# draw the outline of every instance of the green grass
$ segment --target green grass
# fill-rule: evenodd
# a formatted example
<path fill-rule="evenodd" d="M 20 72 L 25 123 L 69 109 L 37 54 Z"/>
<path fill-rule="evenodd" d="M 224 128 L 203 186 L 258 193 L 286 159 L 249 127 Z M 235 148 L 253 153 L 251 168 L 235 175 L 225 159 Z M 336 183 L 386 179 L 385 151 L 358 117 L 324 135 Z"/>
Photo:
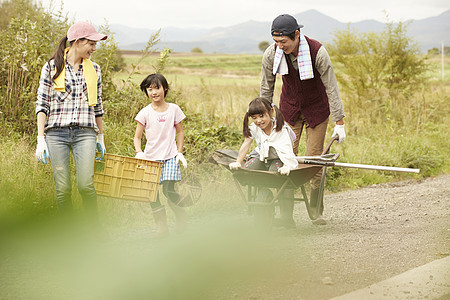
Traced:
<path fill-rule="evenodd" d="M 227 71 L 237 73 L 244 75 L 255 75 L 259 74 L 262 55 L 235 55 L 213 54 L 209 55 L 205 54 L 204 55 L 192 54 L 175 54 L 177 53 L 171 55 L 170 61 L 167 65 L 168 69 L 195 69 L 213 71 Z M 139 56 L 137 55 L 125 55 L 124 57 L 128 65 L 135 64 L 138 62 Z M 152 65 L 156 63 L 158 56 L 153 55 L 143 59 L 143 65 Z"/>
<path fill-rule="evenodd" d="M 164 73 L 169 80 L 175 80 L 179 86 L 194 85 L 199 85 L 201 78 L 208 83 L 217 85 L 250 84 L 259 84 L 259 74 L 261 67 L 261 63 L 262 55 L 201 55 L 179 54 L 173 54 L 170 58 Z M 148 74 L 153 72 L 153 67 L 158 60 L 158 56 L 149 56 L 143 60 L 138 70 L 139 74 L 132 79 L 137 83 Z M 125 55 L 124 57 L 128 66 L 138 63 L 139 55 Z M 122 72 L 116 75 L 118 79 L 124 79 L 129 76 L 127 72 Z"/>
<path fill-rule="evenodd" d="M 432 80 L 435 81 L 442 81 L 442 57 L 439 55 L 434 55 L 427 58 L 430 63 L 430 70 L 427 75 L 429 75 Z M 450 82 L 450 58 L 448 57 L 444 57 L 444 81 L 448 83 Z"/>

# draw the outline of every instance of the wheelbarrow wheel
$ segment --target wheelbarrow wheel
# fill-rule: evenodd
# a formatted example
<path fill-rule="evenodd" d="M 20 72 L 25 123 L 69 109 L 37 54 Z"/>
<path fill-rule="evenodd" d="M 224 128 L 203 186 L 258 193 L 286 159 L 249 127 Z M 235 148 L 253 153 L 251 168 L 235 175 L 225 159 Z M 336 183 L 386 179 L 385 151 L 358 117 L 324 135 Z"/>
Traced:
<path fill-rule="evenodd" d="M 191 181 L 189 182 L 182 182 L 178 185 L 176 185 L 176 190 L 181 196 L 181 201 L 177 204 L 183 207 L 189 207 L 194 205 L 199 201 L 200 201 L 202 193 L 202 185 L 198 182 Z"/>
<path fill-rule="evenodd" d="M 271 228 L 272 226 L 274 211 L 274 207 L 271 203 L 273 198 L 273 194 L 270 190 L 266 188 L 258 189 L 257 195 L 255 200 L 255 204 L 252 209 L 254 217 L 255 225 L 259 228 Z"/>

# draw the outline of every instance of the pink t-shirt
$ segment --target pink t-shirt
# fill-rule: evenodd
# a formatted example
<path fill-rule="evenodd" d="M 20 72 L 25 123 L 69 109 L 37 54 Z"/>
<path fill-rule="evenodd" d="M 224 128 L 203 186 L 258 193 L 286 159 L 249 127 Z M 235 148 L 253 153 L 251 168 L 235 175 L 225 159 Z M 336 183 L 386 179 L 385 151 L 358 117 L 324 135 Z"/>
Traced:
<path fill-rule="evenodd" d="M 140 123 L 145 127 L 145 133 L 147 141 L 144 152 L 146 158 L 150 160 L 166 160 L 174 157 L 178 152 L 175 137 L 176 139 L 176 132 L 175 125 L 181 122 L 186 117 L 178 105 L 172 103 L 168 103 L 169 105 L 168 109 L 163 112 L 157 112 L 149 105 L 142 109 L 136 116 L 135 120 Z"/>

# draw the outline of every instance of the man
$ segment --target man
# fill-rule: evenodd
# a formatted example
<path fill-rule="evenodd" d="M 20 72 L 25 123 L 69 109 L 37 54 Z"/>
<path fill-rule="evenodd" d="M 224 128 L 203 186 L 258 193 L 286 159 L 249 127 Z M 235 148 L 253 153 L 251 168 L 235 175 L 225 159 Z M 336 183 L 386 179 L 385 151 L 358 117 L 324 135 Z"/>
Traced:
<path fill-rule="evenodd" d="M 322 155 L 325 136 L 329 119 L 336 124 L 332 137 L 338 137 L 338 143 L 343 142 L 345 138 L 344 123 L 344 108 L 340 98 L 336 79 L 328 53 L 321 43 L 303 35 L 299 30 L 304 26 L 298 24 L 295 18 L 287 14 L 283 14 L 273 20 L 271 34 L 275 43 L 267 48 L 263 56 L 262 65 L 262 75 L 260 96 L 272 100 L 277 72 L 281 75 L 283 81 L 279 107 L 286 121 L 297 135 L 293 147 L 294 152 L 297 156 L 299 142 L 303 128 L 306 130 L 306 156 Z M 294 204 L 293 200 L 283 199 L 280 203 L 281 225 L 288 227 L 296 227 L 292 217 Z M 321 171 L 311 181 L 311 206 L 316 209 L 319 204 L 318 198 L 321 176 Z M 315 216 L 320 224 L 326 223 L 321 217 L 322 206 L 319 215 Z M 286 198 L 293 196 L 293 191 L 291 190 Z"/>

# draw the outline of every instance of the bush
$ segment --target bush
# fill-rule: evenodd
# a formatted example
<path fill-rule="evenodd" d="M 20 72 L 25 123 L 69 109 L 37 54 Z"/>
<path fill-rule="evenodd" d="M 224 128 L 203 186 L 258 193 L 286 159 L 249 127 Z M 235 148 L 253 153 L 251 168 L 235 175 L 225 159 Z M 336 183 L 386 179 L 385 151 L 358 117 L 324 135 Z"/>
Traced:
<path fill-rule="evenodd" d="M 230 148 L 238 149 L 243 140 L 241 132 L 236 132 L 225 126 L 205 124 L 199 114 L 194 114 L 190 113 L 185 126 L 190 129 L 186 133 L 185 142 L 185 146 L 188 157 L 192 158 L 195 164 L 197 164 L 208 161 L 210 155 L 217 149 Z"/>
<path fill-rule="evenodd" d="M 351 93 L 361 98 L 385 89 L 392 95 L 398 93 L 408 94 L 412 91 L 419 89 L 423 84 L 422 78 L 427 70 L 425 61 L 417 45 L 406 34 L 406 26 L 400 22 L 396 27 L 391 23 L 386 24 L 386 29 L 381 33 L 370 32 L 366 33 L 358 33 L 349 27 L 343 31 L 336 31 L 333 45 L 326 46 L 334 62 L 340 65 L 341 75 L 337 74 L 340 84 Z"/>
<path fill-rule="evenodd" d="M 258 44 L 258 48 L 263 52 L 265 52 L 265 51 L 270 45 L 270 43 L 266 41 L 263 41 Z"/>
<path fill-rule="evenodd" d="M 26 10 L 27 6 L 19 6 L 19 14 L 12 18 L 7 28 L 0 32 L 0 39 L 3 41 L 0 44 L 0 55 L 2 59 L 0 62 L 0 109 L 4 116 L 5 123 L 9 123 L 12 130 L 30 134 L 34 132 L 36 126 L 29 126 L 35 122 L 34 110 L 40 74 L 42 67 L 52 54 L 60 37 L 64 35 L 68 28 L 66 19 L 61 15 L 43 11 L 44 12 L 38 14 L 35 12 Z M 12 132 L 2 132 L 2 134 L 9 134 Z M 2 131 L 7 129 L 2 127 Z"/>
<path fill-rule="evenodd" d="M 41 9 L 31 0 L 9 0 L 0 2 L 0 30 L 5 30 L 8 26 L 12 18 L 14 18 L 18 15 L 23 11 L 26 11 L 32 18 L 40 13 L 39 10 Z"/>
<path fill-rule="evenodd" d="M 203 53 L 202 49 L 198 47 L 196 47 L 190 50 L 192 51 L 190 52 L 199 54 Z"/>
<path fill-rule="evenodd" d="M 409 105 L 408 101 L 412 94 L 423 89 L 427 81 L 425 77 L 427 66 L 425 59 L 420 53 L 418 46 L 406 34 L 406 27 L 402 22 L 395 26 L 391 23 L 386 23 L 386 29 L 381 33 L 358 33 L 349 26 L 346 30 L 336 32 L 333 44 L 326 46 L 333 62 L 340 71 L 335 73 L 339 83 L 348 100 L 345 108 L 352 113 L 354 117 L 363 119 L 372 118 L 376 123 L 381 122 L 390 124 L 396 122 L 403 124 L 404 108 Z"/>

